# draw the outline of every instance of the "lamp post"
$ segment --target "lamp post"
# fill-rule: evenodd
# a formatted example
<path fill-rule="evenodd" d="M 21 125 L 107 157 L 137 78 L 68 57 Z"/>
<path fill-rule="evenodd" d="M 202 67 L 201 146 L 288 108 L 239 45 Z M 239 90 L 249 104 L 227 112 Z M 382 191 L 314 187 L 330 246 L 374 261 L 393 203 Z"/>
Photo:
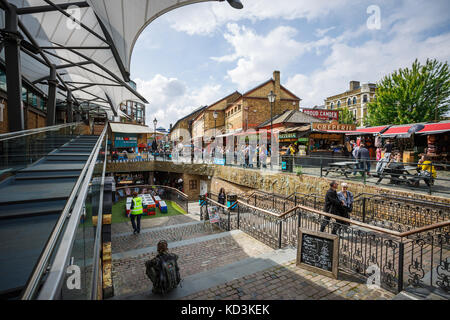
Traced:
<path fill-rule="evenodd" d="M 218 116 L 218 115 L 217 111 L 215 111 L 213 112 L 214 124 L 215 124 L 214 127 L 214 138 L 216 135 L 216 120 Z"/>
<path fill-rule="evenodd" d="M 157 122 L 156 116 L 153 121 L 154 127 L 154 140 L 156 140 L 156 127 L 158 120 Z"/>
<path fill-rule="evenodd" d="M 273 119 L 272 121 L 273 116 L 272 114 L 273 104 L 275 100 L 276 96 L 273 92 L 274 91 L 270 91 L 269 96 L 268 94 L 268 99 L 270 103 L 270 118 L 271 125 L 270 127 L 271 139 L 272 141 Z M 271 155 L 270 162 L 270 168 L 272 171 L 272 146 L 271 144 L 270 153 L 270 157 Z"/>

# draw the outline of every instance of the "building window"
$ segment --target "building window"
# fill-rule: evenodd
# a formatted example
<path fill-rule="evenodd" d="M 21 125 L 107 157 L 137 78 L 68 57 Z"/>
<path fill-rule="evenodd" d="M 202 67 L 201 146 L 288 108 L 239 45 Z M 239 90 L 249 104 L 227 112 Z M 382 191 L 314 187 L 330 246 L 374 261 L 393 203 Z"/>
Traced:
<path fill-rule="evenodd" d="M 363 95 L 363 103 L 367 103 L 368 102 L 367 95 Z"/>
<path fill-rule="evenodd" d="M 340 100 L 337 102 L 337 108 L 340 108 L 341 105 Z"/>
<path fill-rule="evenodd" d="M 197 190 L 197 180 L 189 180 L 189 190 Z"/>
<path fill-rule="evenodd" d="M 331 109 L 333 109 L 334 105 L 333 101 L 332 103 L 331 101 Z"/>
<path fill-rule="evenodd" d="M 242 110 L 241 109 L 241 105 L 238 105 L 238 111 Z"/>
<path fill-rule="evenodd" d="M 352 99 L 348 98 L 347 103 L 348 106 L 351 105 L 351 100 Z"/>
<path fill-rule="evenodd" d="M 353 97 L 353 104 L 355 105 L 357 102 L 357 98 L 355 97 Z"/>

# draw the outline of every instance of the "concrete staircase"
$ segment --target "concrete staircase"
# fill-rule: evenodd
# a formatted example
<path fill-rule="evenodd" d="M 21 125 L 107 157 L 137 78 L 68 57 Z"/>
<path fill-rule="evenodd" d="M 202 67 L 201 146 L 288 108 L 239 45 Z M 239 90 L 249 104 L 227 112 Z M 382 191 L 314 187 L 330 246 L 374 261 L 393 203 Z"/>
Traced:
<path fill-rule="evenodd" d="M 17 172 L 15 176 L 9 177 L 0 183 L 0 272 L 2 276 L 0 280 L 0 296 L 15 297 L 25 284 L 62 210 L 99 136 L 78 136 L 72 138 L 68 141 L 67 137 L 60 138 L 52 137 L 51 145 L 58 145 L 58 147 L 28 167 Z"/>

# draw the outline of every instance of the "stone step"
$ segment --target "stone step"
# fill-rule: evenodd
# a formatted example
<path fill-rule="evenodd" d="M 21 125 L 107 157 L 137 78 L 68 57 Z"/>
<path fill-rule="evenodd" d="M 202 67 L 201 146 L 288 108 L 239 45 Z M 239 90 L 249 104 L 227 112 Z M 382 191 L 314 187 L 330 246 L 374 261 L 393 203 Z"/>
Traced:
<path fill-rule="evenodd" d="M 161 238 L 168 242 L 172 242 L 185 240 L 222 232 L 217 228 L 213 227 L 209 224 L 205 224 L 199 221 L 190 222 L 174 225 L 165 226 L 157 228 L 149 228 L 141 230 L 140 234 L 133 234 L 133 232 L 129 232 L 113 235 L 112 240 L 112 248 L 113 254 L 142 248 L 155 247 Z"/>
<path fill-rule="evenodd" d="M 209 235 L 181 241 L 169 242 L 169 250 L 179 256 L 179 262 L 181 277 L 185 278 L 194 274 L 217 268 L 250 257 L 273 251 L 271 248 L 263 244 L 239 230 Z M 128 294 L 135 294 L 150 290 L 152 286 L 151 282 L 145 274 L 145 267 L 144 263 L 156 255 L 156 247 L 149 247 L 130 251 L 113 254 L 113 264 L 112 269 L 114 289 L 115 294 L 118 298 Z"/>

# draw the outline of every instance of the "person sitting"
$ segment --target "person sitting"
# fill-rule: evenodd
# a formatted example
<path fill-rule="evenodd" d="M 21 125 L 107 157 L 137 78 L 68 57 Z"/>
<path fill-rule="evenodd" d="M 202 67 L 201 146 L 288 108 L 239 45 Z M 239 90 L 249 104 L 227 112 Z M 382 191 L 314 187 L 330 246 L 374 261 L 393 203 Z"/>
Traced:
<path fill-rule="evenodd" d="M 164 240 L 160 240 L 157 245 L 157 256 L 145 262 L 146 272 L 147 276 L 149 277 L 153 284 L 152 292 L 157 294 L 166 293 L 177 287 L 181 280 L 179 267 L 177 262 L 178 258 L 176 254 L 168 252 L 168 243 Z"/>
<path fill-rule="evenodd" d="M 432 185 L 434 184 L 434 180 L 437 176 L 437 172 L 436 172 L 435 168 L 427 155 L 423 155 L 419 161 L 417 167 L 418 172 L 416 177 L 413 178 L 411 182 L 412 185 L 418 187 L 420 183 L 420 179 L 422 178 L 428 186 Z"/>

